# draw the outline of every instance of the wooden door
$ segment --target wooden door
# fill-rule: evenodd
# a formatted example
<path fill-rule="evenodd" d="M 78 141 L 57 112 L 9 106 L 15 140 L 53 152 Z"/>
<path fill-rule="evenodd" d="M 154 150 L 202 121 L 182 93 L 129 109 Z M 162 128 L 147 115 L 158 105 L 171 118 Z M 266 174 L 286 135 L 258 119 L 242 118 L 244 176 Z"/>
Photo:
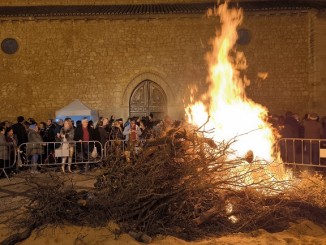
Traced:
<path fill-rule="evenodd" d="M 129 108 L 129 113 L 130 117 L 137 116 L 137 117 L 148 116 L 151 112 L 154 116 L 154 119 L 163 119 L 163 118 L 167 111 L 167 100 L 166 95 L 162 88 L 156 83 L 150 80 L 145 80 L 138 85 L 137 85 L 132 94 L 130 99 Z"/>

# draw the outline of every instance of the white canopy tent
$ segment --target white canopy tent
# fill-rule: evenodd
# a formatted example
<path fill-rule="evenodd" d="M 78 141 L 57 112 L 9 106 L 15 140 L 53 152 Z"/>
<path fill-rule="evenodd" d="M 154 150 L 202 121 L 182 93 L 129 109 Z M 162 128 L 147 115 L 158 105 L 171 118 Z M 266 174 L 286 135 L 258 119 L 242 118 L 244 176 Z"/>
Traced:
<path fill-rule="evenodd" d="M 92 120 L 95 124 L 98 120 L 98 111 L 92 109 L 87 106 L 80 101 L 81 100 L 76 99 L 71 103 L 63 108 L 56 111 L 56 120 L 63 119 L 63 120 L 68 117 L 72 119 L 75 123 L 78 120 L 82 120 L 83 118 L 87 118 L 88 120 Z"/>

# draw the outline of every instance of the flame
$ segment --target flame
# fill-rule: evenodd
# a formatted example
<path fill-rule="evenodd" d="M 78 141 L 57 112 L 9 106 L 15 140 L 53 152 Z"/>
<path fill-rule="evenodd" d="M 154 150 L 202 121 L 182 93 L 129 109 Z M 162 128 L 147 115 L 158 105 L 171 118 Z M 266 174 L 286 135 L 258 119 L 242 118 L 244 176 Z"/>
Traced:
<path fill-rule="evenodd" d="M 268 110 L 263 106 L 254 102 L 246 96 L 245 89 L 251 82 L 245 77 L 241 75 L 247 67 L 246 59 L 243 53 L 234 51 L 234 46 L 237 40 L 237 27 L 242 23 L 243 17 L 243 13 L 241 9 L 228 9 L 227 4 L 222 4 L 215 10 L 220 18 L 221 26 L 221 30 L 213 41 L 213 48 L 211 53 L 206 56 L 209 64 L 209 75 L 207 80 L 209 87 L 208 92 L 204 94 L 200 101 L 194 101 L 194 94 L 195 90 L 191 91 L 191 104 L 186 107 L 186 113 L 189 123 L 199 126 L 205 125 L 205 130 L 209 131 L 214 129 L 214 133 L 213 139 L 219 142 L 237 139 L 231 146 L 234 151 L 234 155 L 228 158 L 244 157 L 248 151 L 253 151 L 255 159 L 265 160 L 272 163 L 279 155 L 275 151 L 274 146 L 276 139 L 272 126 L 267 122 Z M 264 79 L 267 78 L 267 73 L 262 73 L 258 75 Z M 206 121 L 209 116 L 209 122 Z"/>

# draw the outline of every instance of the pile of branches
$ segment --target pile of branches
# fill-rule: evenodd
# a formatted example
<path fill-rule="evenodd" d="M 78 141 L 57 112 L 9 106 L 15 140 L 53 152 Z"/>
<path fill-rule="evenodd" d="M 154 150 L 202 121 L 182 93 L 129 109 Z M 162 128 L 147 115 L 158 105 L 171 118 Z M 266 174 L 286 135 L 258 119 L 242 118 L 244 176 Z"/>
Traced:
<path fill-rule="evenodd" d="M 98 177 L 93 190 L 78 192 L 72 183 L 68 186 L 62 178 L 55 175 L 48 176 L 48 181 L 29 179 L 29 183 L 34 186 L 31 196 L 31 202 L 28 206 L 29 213 L 28 218 L 23 224 L 28 224 L 31 229 L 49 224 L 64 224 L 68 223 L 82 225 L 101 226 L 107 224 L 110 219 L 120 223 L 121 232 L 134 232 L 151 236 L 158 234 L 169 234 L 188 240 L 192 240 L 209 235 L 220 235 L 228 233 L 252 231 L 258 229 L 265 229 L 271 232 L 283 230 L 288 227 L 290 221 L 295 221 L 301 218 L 308 218 L 314 222 L 324 224 L 326 220 L 326 203 L 317 202 L 320 196 L 326 194 L 326 185 L 318 183 L 318 196 L 311 195 L 306 199 L 308 190 L 292 181 L 285 181 L 267 171 L 275 164 L 256 160 L 250 150 L 246 156 L 229 160 L 228 156 L 234 153 L 231 147 L 237 139 L 218 143 L 205 137 L 201 129 L 193 129 L 186 125 L 169 130 L 164 137 L 149 141 L 139 153 L 131 152 L 130 158 L 121 157 L 109 158 L 107 166 Z"/>
<path fill-rule="evenodd" d="M 247 155 L 228 161 L 228 156 L 234 153 L 231 147 L 237 139 L 218 143 L 204 137 L 205 132 L 193 129 L 189 131 L 189 126 L 171 130 L 165 137 L 148 143 L 141 155 L 132 162 L 116 161 L 97 182 L 97 187 L 102 193 L 100 203 L 109 203 L 110 208 L 113 219 L 117 221 L 127 230 L 135 230 L 143 232 L 152 236 L 158 234 L 169 234 L 188 240 L 192 240 L 207 235 L 213 235 L 240 232 L 247 232 L 261 228 L 273 232 L 283 230 L 288 227 L 290 221 L 294 221 L 300 218 L 308 218 L 320 223 L 325 222 L 326 214 L 326 205 L 317 205 L 303 198 L 306 194 L 297 190 L 294 183 L 284 180 L 268 172 L 276 164 L 255 160 L 252 151 L 248 151 Z M 275 167 L 283 169 L 281 165 Z"/>

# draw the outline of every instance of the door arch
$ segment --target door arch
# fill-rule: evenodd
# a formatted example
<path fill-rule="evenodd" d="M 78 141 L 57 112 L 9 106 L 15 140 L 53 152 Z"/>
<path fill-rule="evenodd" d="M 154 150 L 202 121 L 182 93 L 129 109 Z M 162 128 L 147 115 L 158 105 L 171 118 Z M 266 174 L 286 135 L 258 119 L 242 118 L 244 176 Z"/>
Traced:
<path fill-rule="evenodd" d="M 156 83 L 150 80 L 145 80 L 138 84 L 135 88 L 131 94 L 129 105 L 129 116 L 132 117 L 136 116 L 137 117 L 147 116 L 151 113 L 153 114 L 155 119 L 163 119 L 163 118 L 167 111 L 167 97 L 163 89 Z"/>

